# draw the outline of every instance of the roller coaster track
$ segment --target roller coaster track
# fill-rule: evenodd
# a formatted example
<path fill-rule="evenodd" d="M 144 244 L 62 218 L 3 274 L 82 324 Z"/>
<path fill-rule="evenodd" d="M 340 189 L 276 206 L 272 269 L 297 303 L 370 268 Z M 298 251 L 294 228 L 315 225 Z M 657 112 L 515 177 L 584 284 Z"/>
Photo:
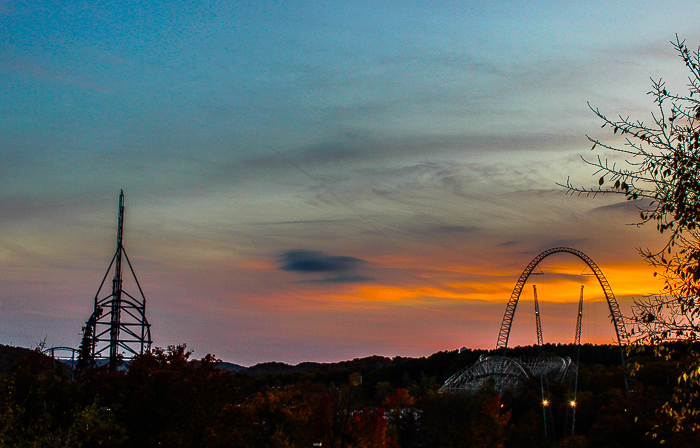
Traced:
<path fill-rule="evenodd" d="M 627 335 L 624 323 L 620 309 L 613 292 L 607 280 L 600 269 L 593 260 L 581 251 L 567 247 L 555 247 L 542 252 L 529 263 L 520 276 L 514 288 L 506 308 L 499 334 L 496 348 L 504 350 L 504 358 L 508 344 L 513 317 L 523 288 L 529 277 L 532 272 L 544 258 L 556 253 L 570 253 L 576 256 L 586 263 L 593 272 L 600 284 L 607 301 L 610 313 L 610 318 L 615 330 L 618 344 L 620 348 L 623 368 L 625 371 L 625 388 L 629 390 L 628 381 L 625 366 L 623 347 L 628 343 Z"/>

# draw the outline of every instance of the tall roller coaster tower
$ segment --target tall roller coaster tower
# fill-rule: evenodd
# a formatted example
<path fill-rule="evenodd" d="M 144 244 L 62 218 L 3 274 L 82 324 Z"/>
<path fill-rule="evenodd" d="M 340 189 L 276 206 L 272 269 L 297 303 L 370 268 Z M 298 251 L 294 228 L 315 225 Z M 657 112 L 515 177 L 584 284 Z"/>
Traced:
<path fill-rule="evenodd" d="M 150 325 L 146 317 L 146 300 L 123 244 L 124 226 L 124 194 L 122 189 L 119 198 L 119 203 L 116 251 L 99 287 L 94 299 L 94 311 L 86 323 L 84 340 L 89 340 L 92 359 L 108 359 L 110 370 L 115 371 L 122 359 L 129 359 L 150 349 L 152 342 L 151 338 Z M 132 278 L 138 290 L 137 294 L 133 295 L 123 289 L 124 280 L 122 260 L 125 260 L 128 267 L 127 278 Z M 111 293 L 102 296 L 102 291 L 112 267 L 114 266 Z"/>

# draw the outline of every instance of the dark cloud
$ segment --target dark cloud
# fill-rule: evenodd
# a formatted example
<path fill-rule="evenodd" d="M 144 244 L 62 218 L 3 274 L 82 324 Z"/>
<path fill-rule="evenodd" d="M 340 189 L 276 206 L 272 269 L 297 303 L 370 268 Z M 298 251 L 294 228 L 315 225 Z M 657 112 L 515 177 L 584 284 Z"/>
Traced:
<path fill-rule="evenodd" d="M 358 258 L 347 256 L 330 256 L 320 251 L 296 250 L 290 250 L 282 254 L 280 258 L 283 264 L 280 269 L 287 271 L 298 272 L 315 273 L 319 272 L 326 273 L 346 273 L 354 271 L 366 262 Z"/>
<path fill-rule="evenodd" d="M 310 274 L 320 273 L 327 274 L 325 277 L 301 280 L 299 283 L 333 284 L 350 283 L 363 283 L 374 281 L 374 278 L 363 275 L 359 271 L 366 262 L 358 258 L 347 256 L 334 256 L 328 255 L 320 251 L 313 251 L 298 249 L 285 252 L 279 257 L 282 262 L 281 270 Z"/>

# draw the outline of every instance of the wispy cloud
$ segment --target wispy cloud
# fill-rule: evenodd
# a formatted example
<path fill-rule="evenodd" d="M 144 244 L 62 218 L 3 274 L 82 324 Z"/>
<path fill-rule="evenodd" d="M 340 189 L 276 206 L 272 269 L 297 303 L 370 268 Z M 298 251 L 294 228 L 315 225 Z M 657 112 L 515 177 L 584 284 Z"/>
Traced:
<path fill-rule="evenodd" d="M 358 283 L 367 283 L 376 281 L 376 279 L 372 277 L 359 275 L 340 275 L 340 276 L 320 278 L 321 279 L 303 280 L 299 281 L 299 283 L 307 283 L 330 284 Z"/>

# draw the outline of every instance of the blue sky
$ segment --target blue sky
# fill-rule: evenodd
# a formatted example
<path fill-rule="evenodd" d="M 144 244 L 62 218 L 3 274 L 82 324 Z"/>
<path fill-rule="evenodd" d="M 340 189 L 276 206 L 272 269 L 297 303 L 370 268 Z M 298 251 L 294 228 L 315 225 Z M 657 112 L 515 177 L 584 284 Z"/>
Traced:
<path fill-rule="evenodd" d="M 353 2 L 0 2 L 0 261 L 0 342 L 29 346 L 46 337 L 49 345 L 78 345 L 80 328 L 91 312 L 92 298 L 114 250 L 117 196 L 123 187 L 127 198 L 126 245 L 145 290 L 156 345 L 188 342 L 198 356 L 210 352 L 234 362 L 336 360 L 372 354 L 416 356 L 461 346 L 490 347 L 495 341 L 505 302 L 522 268 L 542 250 L 564 243 L 584 251 L 622 284 L 625 298 L 654 291 L 650 274 L 634 249 L 659 242 L 652 229 L 633 228 L 635 211 L 611 198 L 569 198 L 556 184 L 571 176 L 578 185 L 596 182 L 579 157 L 592 155 L 585 134 L 606 137 L 586 102 L 610 113 L 648 117 L 650 77 L 668 79 L 670 87 L 684 88 L 684 69 L 669 43 L 677 34 L 697 47 L 700 10 L 694 2 Z M 307 254 L 309 266 L 335 266 L 326 270 L 292 269 Z"/>

